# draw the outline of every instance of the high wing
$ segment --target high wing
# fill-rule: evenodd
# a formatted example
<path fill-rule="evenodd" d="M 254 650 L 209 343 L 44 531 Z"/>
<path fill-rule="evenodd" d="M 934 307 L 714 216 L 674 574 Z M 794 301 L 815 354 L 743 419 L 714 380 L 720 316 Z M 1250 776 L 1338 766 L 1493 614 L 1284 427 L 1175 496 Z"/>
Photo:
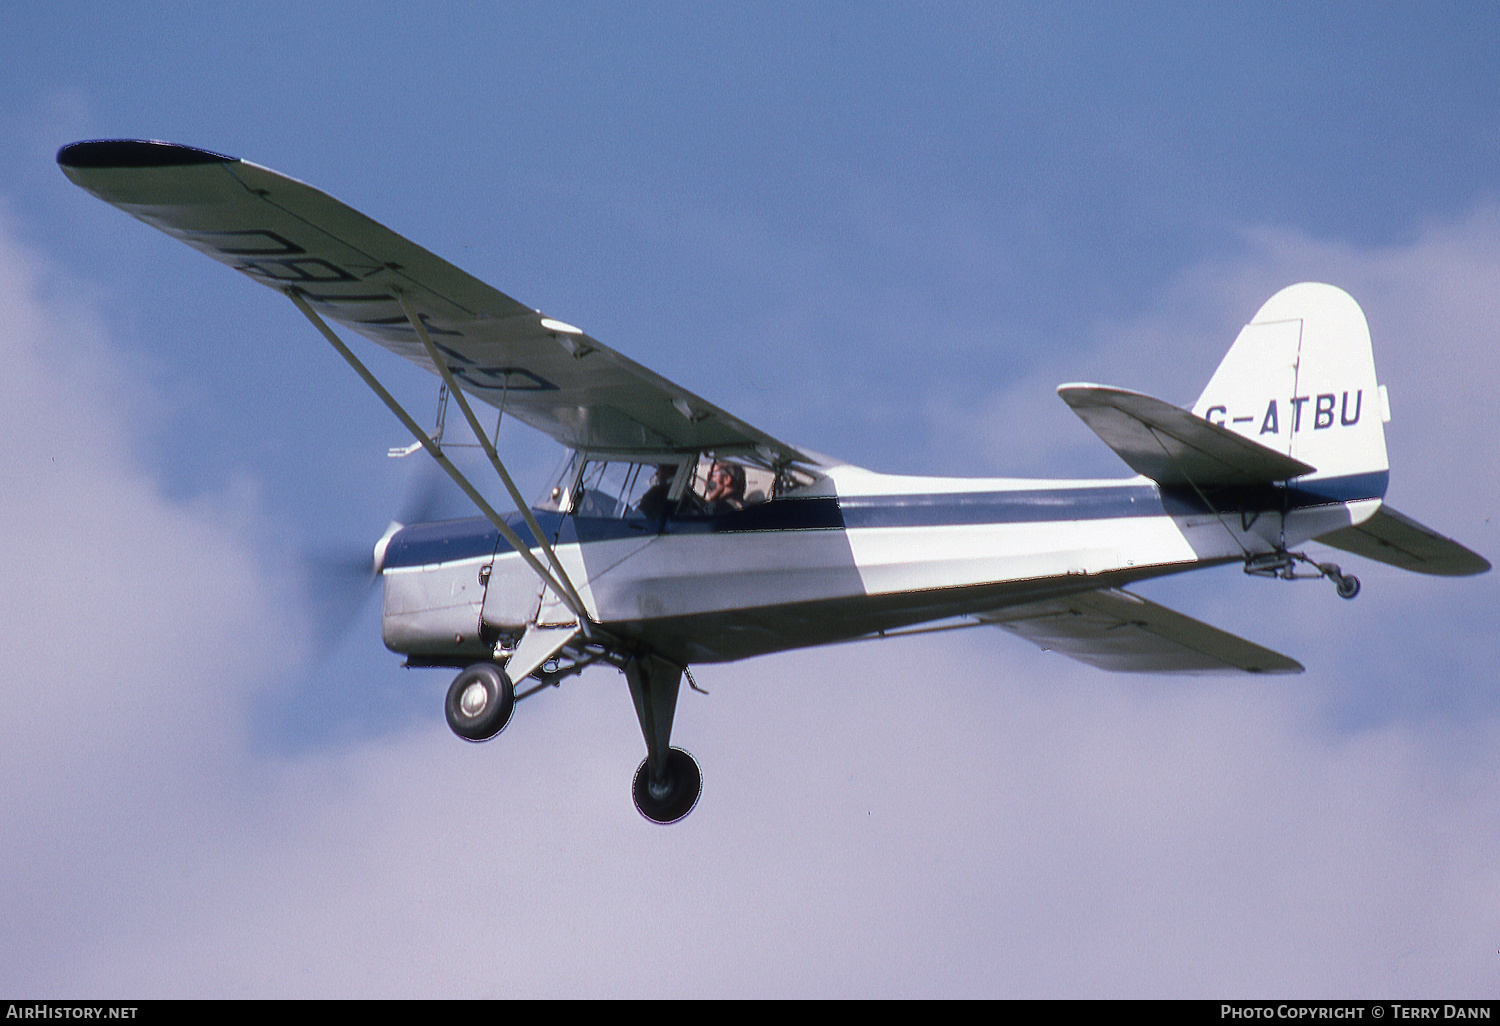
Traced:
<path fill-rule="evenodd" d="M 981 622 L 1003 627 L 1042 647 L 1107 671 L 1185 674 L 1207 674 L 1240 671 L 1255 673 L 1301 673 L 1304 668 L 1294 660 L 1120 589 L 1102 589 L 1066 597 L 1007 607 L 975 616 Z"/>
<path fill-rule="evenodd" d="M 170 143 L 130 140 L 76 142 L 59 150 L 58 161 L 65 174 L 78 186 L 270 288 L 295 292 L 321 314 L 432 372 L 437 370 L 394 294 L 404 293 L 464 390 L 570 447 L 607 451 L 735 451 L 757 455 L 770 464 L 817 461 L 608 348 L 573 326 L 547 318 L 313 187 L 247 161 Z"/>
<path fill-rule="evenodd" d="M 1161 400 L 1128 390 L 1089 384 L 1059 385 L 1058 394 L 1134 471 L 1168 486 L 1193 484 L 1202 487 L 1264 485 L 1311 473 L 1315 468 Z"/>
<path fill-rule="evenodd" d="M 1479 574 L 1491 569 L 1489 562 L 1467 548 L 1387 506 L 1382 506 L 1370 519 L 1356 526 L 1348 527 L 1320 536 L 1316 540 L 1325 544 L 1406 570 L 1433 575 L 1460 576 Z"/>

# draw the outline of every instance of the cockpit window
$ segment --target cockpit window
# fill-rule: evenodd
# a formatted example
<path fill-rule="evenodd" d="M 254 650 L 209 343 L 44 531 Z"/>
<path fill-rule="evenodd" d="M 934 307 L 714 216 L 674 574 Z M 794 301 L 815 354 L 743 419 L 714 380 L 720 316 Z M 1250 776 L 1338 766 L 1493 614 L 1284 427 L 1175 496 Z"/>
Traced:
<path fill-rule="evenodd" d="M 666 514 L 673 483 L 678 475 L 680 464 L 590 460 L 584 466 L 574 490 L 572 511 L 576 516 L 624 519 L 654 519 Z"/>
<path fill-rule="evenodd" d="M 593 518 L 657 520 L 665 516 L 699 517 L 720 515 L 785 497 L 813 484 L 813 476 L 785 467 L 775 470 L 740 457 L 718 457 L 708 452 L 690 460 L 619 460 L 589 458 L 574 452 L 560 469 L 539 508 Z"/>
<path fill-rule="evenodd" d="M 811 484 L 812 476 L 785 467 L 778 471 L 741 459 L 706 454 L 697 461 L 684 503 L 684 513 L 691 503 L 696 511 L 709 515 L 730 512 L 781 498 Z"/>

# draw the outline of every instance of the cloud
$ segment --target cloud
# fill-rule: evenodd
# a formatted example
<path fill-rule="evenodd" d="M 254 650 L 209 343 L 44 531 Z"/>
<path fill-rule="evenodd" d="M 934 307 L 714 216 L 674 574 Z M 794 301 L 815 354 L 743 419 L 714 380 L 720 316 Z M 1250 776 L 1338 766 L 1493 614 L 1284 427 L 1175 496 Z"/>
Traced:
<path fill-rule="evenodd" d="M 607 677 L 576 682 L 490 747 L 461 745 L 438 728 L 258 770 L 259 784 L 229 792 L 235 811 L 206 814 L 175 851 L 104 902 L 107 928 L 80 935 L 63 991 L 207 995 L 1152 995 L 1472 992 L 1490 977 L 1497 877 L 1484 852 L 1498 825 L 1494 729 L 1461 731 L 1462 760 L 1451 757 L 1452 733 L 1394 728 L 1342 740 L 1311 732 L 1295 686 L 1272 690 L 1235 683 L 1121 686 L 987 637 L 828 651 L 709 670 L 714 697 L 690 696 L 679 734 L 708 768 L 705 803 L 672 831 L 648 827 L 629 806 L 624 785 L 638 752 L 621 689 Z M 930 668 L 945 661 L 965 668 L 933 681 Z M 655 941 L 667 950 L 655 961 L 640 952 Z"/>
<path fill-rule="evenodd" d="M 452 739 L 437 713 L 446 675 L 412 674 L 433 712 L 425 721 L 379 736 L 342 736 L 291 756 L 251 744 L 248 705 L 276 689 L 306 642 L 262 553 L 269 528 L 250 487 L 186 502 L 167 499 L 144 467 L 132 411 L 143 390 L 89 307 L 65 300 L 39 258 L 0 235 L 0 409 L 10 443 L 0 518 L 15 539 L 0 593 L 11 648 L 0 764 L 6 831 L 0 841 L 1 982 L 14 992 L 62 996 L 1298 995 L 1479 993 L 1492 982 L 1500 881 L 1489 853 L 1500 822 L 1499 718 L 1484 704 L 1451 716 L 1457 687 L 1494 692 L 1494 584 L 1392 576 L 1348 606 L 1318 588 L 1258 587 L 1227 570 L 1187 588 L 1193 614 L 1256 637 L 1276 630 L 1311 671 L 1296 680 L 1164 680 L 1104 676 L 989 629 L 812 651 L 699 670 L 710 696 L 684 694 L 675 736 L 705 767 L 705 797 L 691 817 L 669 830 L 645 825 L 630 806 L 627 786 L 643 749 L 621 678 L 592 672 L 523 704 L 504 736 L 483 746 Z M 1294 277 L 1332 277 L 1366 302 L 1396 406 L 1392 445 L 1400 507 L 1488 552 L 1474 507 L 1494 498 L 1493 433 L 1481 436 L 1494 379 L 1492 215 L 1483 209 L 1400 248 L 1368 253 L 1285 232 L 1250 232 L 1239 255 L 1189 270 L 1149 319 L 1098 327 L 1099 377 L 1186 399 L 1258 301 Z M 1395 703 L 1377 715 L 1330 717 L 1349 694 L 1437 693 L 1451 713 Z M 1413 337 L 1463 357 L 1463 373 L 1446 373 L 1394 341 Z M 1196 366 L 1169 355 L 1206 338 L 1218 348 Z M 357 703 L 359 683 L 331 680 Z"/>
<path fill-rule="evenodd" d="M 118 358 L 95 314 L 72 298 L 75 286 L 0 231 L 0 427 L 6 439 L 0 521 L 12 542 L 0 564 L 0 612 L 7 636 L 6 715 L 0 719 L 0 811 L 8 825 L 0 846 L 6 868 L 3 902 L 13 973 L 38 968 L 22 952 L 49 957 L 19 935 L 61 909 L 62 934 L 90 925 L 81 914 L 118 866 L 95 875 L 120 843 L 136 858 L 146 855 L 165 814 L 203 797 L 200 788 L 220 773 L 221 756 L 237 757 L 243 707 L 300 644 L 273 600 L 274 585 L 252 547 L 256 514 L 246 495 L 211 495 L 188 504 L 169 502 L 142 466 L 128 409 L 149 403 L 149 391 Z"/>

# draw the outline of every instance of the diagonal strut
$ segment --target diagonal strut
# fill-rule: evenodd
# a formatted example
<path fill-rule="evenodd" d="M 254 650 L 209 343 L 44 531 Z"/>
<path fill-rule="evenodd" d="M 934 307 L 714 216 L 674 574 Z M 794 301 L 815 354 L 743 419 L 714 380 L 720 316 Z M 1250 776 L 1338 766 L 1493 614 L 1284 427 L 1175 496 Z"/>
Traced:
<path fill-rule="evenodd" d="M 484 431 L 447 363 L 441 356 L 406 293 L 400 290 L 393 290 L 394 295 L 448 389 L 448 393 L 457 401 L 469 424 L 513 502 L 541 547 L 559 583 L 566 589 L 572 602 L 566 604 L 576 612 L 583 607 L 583 603 L 551 545 L 500 459 L 497 450 Z"/>
<path fill-rule="evenodd" d="M 537 575 L 579 619 L 580 625 L 588 621 L 583 605 L 571 587 L 564 587 L 532 553 L 529 546 L 516 534 L 426 433 L 312 308 L 296 288 L 290 286 L 284 292 L 300 310 L 350 365 L 448 474 Z"/>

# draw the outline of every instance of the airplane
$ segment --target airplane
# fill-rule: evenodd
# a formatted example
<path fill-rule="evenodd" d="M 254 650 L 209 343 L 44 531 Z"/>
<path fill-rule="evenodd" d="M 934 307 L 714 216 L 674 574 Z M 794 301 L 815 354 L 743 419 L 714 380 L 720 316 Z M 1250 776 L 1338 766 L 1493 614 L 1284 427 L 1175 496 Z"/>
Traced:
<path fill-rule="evenodd" d="M 157 140 L 88 140 L 61 147 L 56 159 L 67 178 L 94 195 L 287 297 L 384 402 L 483 515 L 433 523 L 392 524 L 373 548 L 373 569 L 383 583 L 382 640 L 410 666 L 458 668 L 444 703 L 447 722 L 461 739 L 484 742 L 507 727 L 517 702 L 599 663 L 623 670 L 647 749 L 631 789 L 643 817 L 666 825 L 687 816 L 702 794 L 701 767 L 670 739 L 678 694 L 690 667 L 810 646 L 984 625 L 1004 628 L 1044 648 L 1111 672 L 1297 674 L 1298 662 L 1126 591 L 1135 581 L 1238 562 L 1249 576 L 1328 579 L 1346 600 L 1360 591 L 1358 578 L 1299 549 L 1310 541 L 1417 573 L 1454 576 L 1487 572 L 1486 559 L 1386 505 L 1388 394 L 1376 377 L 1368 324 L 1356 301 L 1333 285 L 1304 282 L 1275 293 L 1244 327 L 1190 411 L 1135 391 L 1082 382 L 1059 386 L 1058 395 L 1134 473 L 1106 480 L 915 477 L 876 473 L 779 440 L 627 358 L 575 327 L 514 300 L 315 188 L 245 160 Z M 459 406 L 515 509 L 499 513 L 445 452 L 440 431 L 426 432 L 329 325 L 331 321 L 438 375 L 443 399 Z M 522 497 L 468 399 L 474 398 L 562 443 L 569 455 L 543 499 L 533 506 Z"/>

